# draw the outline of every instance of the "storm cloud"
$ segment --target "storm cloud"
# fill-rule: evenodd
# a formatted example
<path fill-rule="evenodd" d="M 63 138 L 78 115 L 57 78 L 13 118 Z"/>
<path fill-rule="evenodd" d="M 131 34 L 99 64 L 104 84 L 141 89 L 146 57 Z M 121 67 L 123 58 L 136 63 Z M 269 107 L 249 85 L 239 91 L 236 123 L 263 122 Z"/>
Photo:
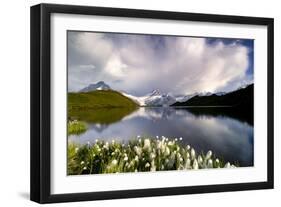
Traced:
<path fill-rule="evenodd" d="M 110 33 L 80 32 L 68 31 L 68 91 L 78 91 L 92 83 L 103 81 L 107 83 L 111 88 L 127 92 L 134 95 L 145 95 L 154 89 L 158 89 L 163 92 L 177 94 L 190 94 L 196 92 L 207 92 L 230 91 L 235 89 L 242 85 L 253 82 L 253 40 L 226 39 L 216 38 L 166 36 Z"/>

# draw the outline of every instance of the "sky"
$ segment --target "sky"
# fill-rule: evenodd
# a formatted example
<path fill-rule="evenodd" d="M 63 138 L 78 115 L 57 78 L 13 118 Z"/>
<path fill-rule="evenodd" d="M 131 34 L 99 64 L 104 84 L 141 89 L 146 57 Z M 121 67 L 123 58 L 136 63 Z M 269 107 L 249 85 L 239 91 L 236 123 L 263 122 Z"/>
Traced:
<path fill-rule="evenodd" d="M 254 70 L 253 62 L 254 44 L 254 40 L 244 39 L 232 39 L 205 37 L 189 37 L 157 35 L 126 34 L 118 33 L 107 33 L 68 31 L 68 91 L 78 91 L 90 84 L 102 81 L 109 85 L 112 89 L 122 91 L 139 96 L 145 95 L 158 88 L 162 93 L 170 93 L 176 95 L 191 94 L 197 92 L 226 92 L 234 90 L 243 85 L 248 84 L 253 82 Z"/>

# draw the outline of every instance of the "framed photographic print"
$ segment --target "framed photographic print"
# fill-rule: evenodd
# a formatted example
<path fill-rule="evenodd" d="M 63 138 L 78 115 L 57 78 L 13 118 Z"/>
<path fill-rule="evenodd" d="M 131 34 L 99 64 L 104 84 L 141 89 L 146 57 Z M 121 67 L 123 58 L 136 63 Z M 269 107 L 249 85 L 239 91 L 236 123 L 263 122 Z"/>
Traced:
<path fill-rule="evenodd" d="M 145 10 L 45 4 L 31 6 L 31 200 L 42 203 L 124 198 L 246 190 L 273 188 L 273 19 L 269 18 L 187 13 Z"/>

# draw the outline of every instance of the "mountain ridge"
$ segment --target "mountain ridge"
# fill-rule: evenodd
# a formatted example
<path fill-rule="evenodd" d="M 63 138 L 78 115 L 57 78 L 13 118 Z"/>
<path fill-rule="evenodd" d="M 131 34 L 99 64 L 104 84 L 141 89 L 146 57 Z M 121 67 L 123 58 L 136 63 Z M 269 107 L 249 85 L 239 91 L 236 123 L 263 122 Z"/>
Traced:
<path fill-rule="evenodd" d="M 188 100 L 184 102 L 177 102 L 171 105 L 174 106 L 218 106 L 247 107 L 253 107 L 253 98 L 254 86 L 255 85 L 251 84 L 246 87 L 222 95 L 218 95 L 214 94 L 210 96 L 195 96 Z"/>
<path fill-rule="evenodd" d="M 93 84 L 89 84 L 88 86 L 84 88 L 79 91 L 80 93 L 84 93 L 103 90 L 104 91 L 116 91 L 131 100 L 135 103 L 140 106 L 206 106 L 208 105 L 212 106 L 216 105 L 221 106 L 224 104 L 229 105 L 235 104 L 230 101 L 226 101 L 225 95 L 231 94 L 249 87 L 249 86 L 254 84 L 244 85 L 240 87 L 236 90 L 229 92 L 216 92 L 218 93 L 204 92 L 196 93 L 185 95 L 174 95 L 170 93 L 164 93 L 157 89 L 152 90 L 151 92 L 143 96 L 135 96 L 122 91 L 118 91 L 113 89 L 107 84 L 103 80 Z"/>

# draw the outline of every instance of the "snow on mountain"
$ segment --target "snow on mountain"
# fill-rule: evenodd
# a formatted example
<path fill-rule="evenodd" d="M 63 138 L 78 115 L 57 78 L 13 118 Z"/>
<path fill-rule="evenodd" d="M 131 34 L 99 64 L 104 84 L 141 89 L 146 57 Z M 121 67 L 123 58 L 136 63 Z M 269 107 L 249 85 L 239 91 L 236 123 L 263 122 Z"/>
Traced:
<path fill-rule="evenodd" d="M 197 95 L 199 94 L 197 93 L 192 93 L 194 94 L 186 95 L 178 95 L 175 97 L 177 102 L 184 102 L 192 98 Z"/>
<path fill-rule="evenodd" d="M 145 106 L 145 99 L 146 97 L 145 96 L 141 97 L 134 96 L 126 93 L 125 92 L 121 92 L 121 94 L 129 98 L 135 102 L 139 105 L 141 106 Z"/>
<path fill-rule="evenodd" d="M 221 96 L 226 94 L 226 92 L 219 92 L 215 93 L 217 96 Z"/>
<path fill-rule="evenodd" d="M 210 96 L 214 94 L 210 92 L 200 92 L 202 93 L 198 93 L 195 95 L 202 96 Z"/>
<path fill-rule="evenodd" d="M 160 91 L 161 90 L 157 89 L 155 90 L 154 90 L 149 94 L 145 100 L 145 105 L 148 106 L 168 106 L 176 102 L 176 99 L 172 95 L 160 92 Z"/>
<path fill-rule="evenodd" d="M 155 89 L 157 90 L 154 90 L 150 93 L 144 96 L 137 97 L 123 92 L 122 94 L 127 97 L 133 100 L 141 106 L 168 106 L 176 102 L 176 98 L 169 94 L 161 93 L 159 89 Z"/>
<path fill-rule="evenodd" d="M 97 83 L 88 85 L 88 86 L 80 90 L 79 92 L 88 92 L 98 90 L 109 90 L 111 89 L 109 85 L 107 85 L 104 81 L 100 81 Z"/>
<path fill-rule="evenodd" d="M 146 95 L 142 96 L 135 96 L 122 91 L 118 91 L 122 94 L 137 103 L 138 105 L 143 106 L 169 106 L 177 102 L 184 102 L 194 97 L 195 96 L 210 96 L 214 94 L 218 96 L 221 96 L 227 94 L 226 92 L 216 92 L 218 93 L 204 92 L 196 93 L 185 95 L 173 95 L 169 93 L 163 93 L 158 89 L 156 89 Z M 98 90 L 111 90 L 110 86 L 108 85 L 103 81 L 100 81 L 94 84 L 91 84 L 79 91 L 80 92 L 86 92 Z M 242 88 L 246 88 L 249 84 L 248 85 L 244 85 L 237 89 L 238 90 Z"/>
<path fill-rule="evenodd" d="M 234 91 L 241 89 L 247 88 L 249 85 L 253 84 L 253 82 L 247 82 L 249 83 L 245 83 L 239 87 L 235 90 Z"/>

